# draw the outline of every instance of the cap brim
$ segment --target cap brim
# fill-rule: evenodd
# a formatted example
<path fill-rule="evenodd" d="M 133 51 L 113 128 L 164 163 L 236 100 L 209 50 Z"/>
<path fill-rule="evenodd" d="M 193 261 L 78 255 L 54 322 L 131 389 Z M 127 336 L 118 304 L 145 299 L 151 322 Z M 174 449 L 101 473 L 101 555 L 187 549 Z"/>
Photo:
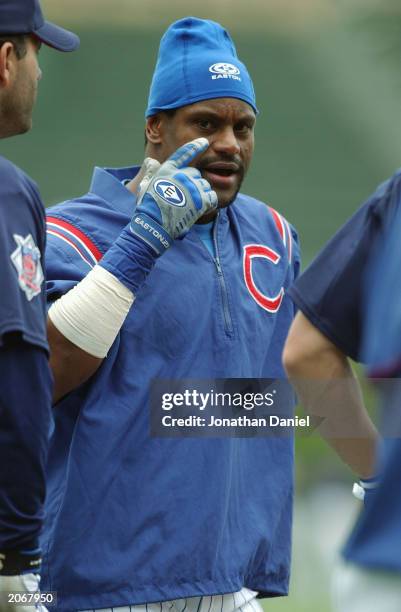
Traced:
<path fill-rule="evenodd" d="M 60 51 L 69 52 L 76 50 L 80 44 L 80 40 L 78 36 L 72 32 L 64 29 L 50 22 L 45 21 L 42 26 L 33 32 L 43 43 Z"/>

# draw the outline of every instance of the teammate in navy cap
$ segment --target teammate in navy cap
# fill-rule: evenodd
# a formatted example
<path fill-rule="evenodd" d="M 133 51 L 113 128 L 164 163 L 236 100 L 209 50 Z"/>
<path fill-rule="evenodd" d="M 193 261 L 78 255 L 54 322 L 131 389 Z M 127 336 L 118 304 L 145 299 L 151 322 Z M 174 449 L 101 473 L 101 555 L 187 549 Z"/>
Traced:
<path fill-rule="evenodd" d="M 281 351 L 295 308 L 285 292 L 300 268 L 296 237 L 285 218 L 262 202 L 238 192 L 253 157 L 256 104 L 252 82 L 227 31 L 215 22 L 188 17 L 171 25 L 162 40 L 146 113 L 147 159 L 143 165 L 144 179 L 140 182 L 139 167 L 95 170 L 89 194 L 49 209 L 47 254 L 49 330 L 58 402 L 49 463 L 48 519 L 43 537 L 45 590 L 58 590 L 58 611 L 131 608 L 200 612 L 261 611 L 255 597 L 286 595 L 289 581 L 293 482 L 293 438 L 151 438 L 149 432 L 149 391 L 152 379 L 282 378 Z"/>
<path fill-rule="evenodd" d="M 79 39 L 77 35 L 54 24 L 45 20 L 40 5 L 39 0 L 0 0 L 0 35 L 4 36 L 17 35 L 27 35 L 38 39 L 47 45 L 60 51 L 67 52 L 76 50 L 79 46 Z"/>
<path fill-rule="evenodd" d="M 37 187 L 27 175 L 4 158 L 0 156 L 0 203 L 1 215 L 0 244 L 1 290 L 0 311 L 0 594 L 0 610 L 26 609 L 17 598 L 12 601 L 12 592 L 36 591 L 38 587 L 41 558 L 39 539 L 43 518 L 43 505 L 45 493 L 45 462 L 47 457 L 51 401 L 51 376 L 48 364 L 48 344 L 46 339 L 43 258 L 45 242 L 44 210 Z M 38 1 L 0 0 L 0 137 L 4 138 L 23 133 L 31 128 L 33 107 L 41 74 L 38 62 L 38 53 L 42 41 L 61 50 L 68 51 L 77 48 L 79 40 L 75 35 L 44 21 Z"/>

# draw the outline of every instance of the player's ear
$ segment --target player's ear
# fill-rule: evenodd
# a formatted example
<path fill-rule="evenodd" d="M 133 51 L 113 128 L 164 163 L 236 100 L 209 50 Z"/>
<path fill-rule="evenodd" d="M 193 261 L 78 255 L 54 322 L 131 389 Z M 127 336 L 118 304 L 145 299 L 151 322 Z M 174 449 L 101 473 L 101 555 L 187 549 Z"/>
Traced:
<path fill-rule="evenodd" d="M 7 87 L 9 84 L 12 78 L 15 63 L 17 60 L 14 50 L 13 44 L 10 42 L 5 42 L 0 48 L 0 87 Z"/>
<path fill-rule="evenodd" d="M 145 130 L 146 138 L 148 142 L 154 145 L 160 144 L 162 143 L 163 123 L 162 114 L 157 114 L 150 117 L 146 120 L 146 125 Z"/>

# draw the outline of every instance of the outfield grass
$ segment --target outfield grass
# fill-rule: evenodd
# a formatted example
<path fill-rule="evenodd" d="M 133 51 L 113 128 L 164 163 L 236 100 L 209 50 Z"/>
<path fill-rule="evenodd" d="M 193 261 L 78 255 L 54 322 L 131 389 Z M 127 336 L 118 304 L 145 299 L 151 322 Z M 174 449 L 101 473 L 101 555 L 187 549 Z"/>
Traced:
<path fill-rule="evenodd" d="M 285 598 L 281 598 L 270 600 L 263 600 L 263 607 L 266 612 L 329 612 L 328 603 L 326 600 L 315 600 L 308 603 L 301 604 L 296 602 L 293 597 L 289 597 Z"/>

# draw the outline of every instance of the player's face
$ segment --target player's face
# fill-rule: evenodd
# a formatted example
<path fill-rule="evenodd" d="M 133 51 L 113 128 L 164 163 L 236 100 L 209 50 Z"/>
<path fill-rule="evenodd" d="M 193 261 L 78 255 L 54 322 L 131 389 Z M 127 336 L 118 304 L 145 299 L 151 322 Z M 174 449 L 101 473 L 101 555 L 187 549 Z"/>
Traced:
<path fill-rule="evenodd" d="M 171 118 L 162 113 L 164 123 L 162 131 L 162 155 L 164 160 L 181 145 L 198 137 L 206 137 L 210 143 L 209 148 L 191 164 L 197 167 L 218 195 L 219 207 L 225 207 L 233 201 L 239 190 L 252 158 L 254 147 L 254 128 L 256 117 L 252 108 L 246 103 L 241 100 L 230 98 L 220 98 L 200 102 L 177 109 L 176 113 Z"/>
<path fill-rule="evenodd" d="M 20 59 L 15 59 L 13 78 L 6 97 L 3 101 L 2 110 L 6 115 L 9 126 L 9 131 L 13 134 L 20 134 L 26 132 L 32 128 L 32 114 L 37 95 L 38 83 L 41 77 L 41 72 L 38 61 L 38 55 L 41 44 L 35 37 L 28 37 L 26 44 L 27 51 L 25 56 Z"/>

